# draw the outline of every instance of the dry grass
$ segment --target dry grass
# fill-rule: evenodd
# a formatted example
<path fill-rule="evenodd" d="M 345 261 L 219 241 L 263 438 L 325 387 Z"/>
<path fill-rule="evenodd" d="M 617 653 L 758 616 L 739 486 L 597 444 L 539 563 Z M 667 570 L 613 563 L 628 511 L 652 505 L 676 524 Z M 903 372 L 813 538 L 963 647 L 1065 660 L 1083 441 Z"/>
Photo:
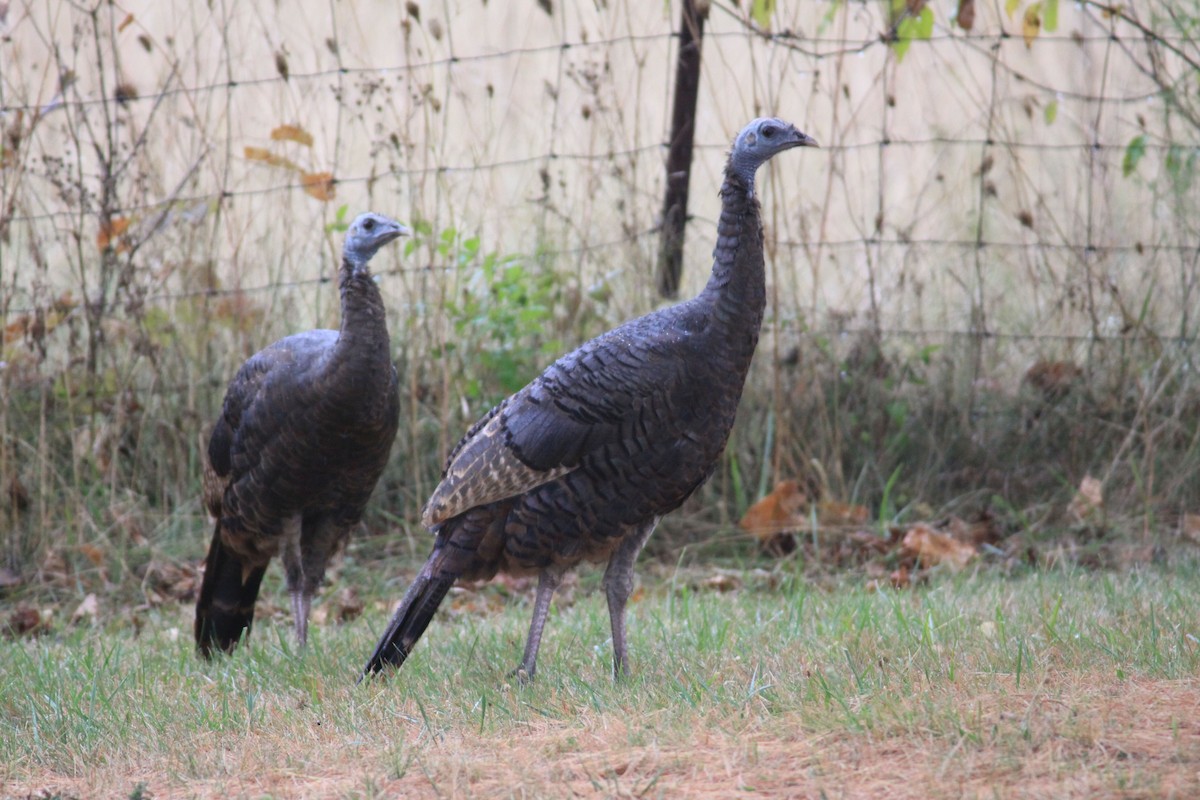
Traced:
<path fill-rule="evenodd" d="M 1200 790 L 1200 650 L 1192 602 L 1200 580 L 1193 568 L 1111 575 L 1033 573 L 1014 579 L 991 574 L 939 579 L 925 591 L 872 593 L 842 580 L 820 589 L 784 574 L 733 593 L 694 592 L 685 576 L 651 585 L 633 609 L 634 679 L 616 686 L 610 678 L 602 598 L 578 591 L 552 618 L 537 685 L 520 690 L 504 676 L 519 651 L 528 605 L 462 605 L 436 623 L 403 672 L 389 680 L 353 686 L 353 671 L 386 613 L 386 603 L 370 601 L 365 622 L 320 628 L 312 650 L 301 659 L 289 651 L 286 619 L 262 621 L 248 650 L 212 666 L 196 663 L 185 634 L 190 607 L 165 607 L 145 621 L 139 638 L 114 619 L 104 629 L 67 631 L 58 638 L 3 644 L 0 776 L 5 797 L 365 797 L 765 796 L 776 797 L 1190 797 Z"/>
<path fill-rule="evenodd" d="M 138 782 L 154 797 L 329 797 L 333 796 L 476 797 L 530 796 L 847 797 L 929 798 L 934 797 L 1193 797 L 1200 788 L 1200 695 L 1194 680 L 1115 679 L 1111 674 L 1060 674 L 1023 693 L 997 688 L 994 676 L 978 676 L 907 699 L 902 709 L 916 715 L 929 703 L 971 709 L 977 723 L 956 736 L 928 731 L 815 731 L 800 711 L 778 716 L 713 711 L 693 719 L 694 725 L 657 727 L 655 714 L 631 716 L 632 707 L 598 714 L 586 708 L 562 708 L 563 720 L 530 720 L 483 734 L 471 729 L 451 730 L 423 743 L 418 723 L 375 719 L 372 735 L 349 736 L 312 720 L 307 729 L 264 730 L 198 741 L 192 764 L 211 776 L 196 778 L 151 752 L 115 754 L 100 764 L 77 763 L 68 774 L 42 773 L 9 783 L 5 796 L 48 793 L 80 797 L 125 797 Z M 408 742 L 418 751 L 402 756 Z"/>

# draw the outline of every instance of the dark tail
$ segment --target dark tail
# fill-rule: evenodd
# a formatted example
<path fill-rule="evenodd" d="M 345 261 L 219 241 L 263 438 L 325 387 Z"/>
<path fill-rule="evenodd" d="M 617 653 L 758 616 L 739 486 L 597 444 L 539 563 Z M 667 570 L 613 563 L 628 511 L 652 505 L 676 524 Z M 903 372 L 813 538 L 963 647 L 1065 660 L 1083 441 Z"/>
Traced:
<path fill-rule="evenodd" d="M 434 568 L 440 554 L 436 550 L 417 576 L 397 608 L 389 625 L 364 668 L 359 680 L 371 674 L 380 672 L 385 666 L 390 665 L 397 668 L 403 664 L 417 641 L 430 623 L 440 604 L 456 579 L 456 575 Z"/>
<path fill-rule="evenodd" d="M 243 636 L 248 635 L 252 624 L 255 604 L 266 565 L 246 570 L 241 560 L 222 543 L 220 523 L 218 521 L 207 557 L 203 579 L 197 603 L 194 633 L 199 652 L 204 659 L 211 659 L 214 649 L 231 653 Z"/>

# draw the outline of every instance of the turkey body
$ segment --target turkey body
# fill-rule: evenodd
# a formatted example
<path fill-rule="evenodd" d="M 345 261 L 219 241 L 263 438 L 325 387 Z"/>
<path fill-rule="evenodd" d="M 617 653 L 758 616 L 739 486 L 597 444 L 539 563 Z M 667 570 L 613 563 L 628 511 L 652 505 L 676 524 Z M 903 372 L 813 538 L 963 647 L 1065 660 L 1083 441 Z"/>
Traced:
<path fill-rule="evenodd" d="M 562 357 L 531 383 L 496 406 L 470 430 L 450 455 L 443 477 L 426 506 L 423 522 L 436 533 L 433 549 L 365 667 L 364 675 L 404 661 L 450 586 L 458 579 L 487 579 L 498 573 L 539 575 L 539 585 L 524 656 L 516 674 L 531 679 L 550 600 L 563 574 L 583 561 L 608 562 L 604 582 L 613 633 L 614 673 L 628 671 L 623 612 L 633 585 L 633 562 L 659 519 L 682 504 L 710 476 L 727 441 L 758 338 L 765 302 L 762 228 L 753 184 L 756 168 L 777 151 L 816 142 L 780 120 L 756 120 L 740 133 L 727 164 L 713 271 L 706 288 L 693 299 L 625 323 Z"/>
<path fill-rule="evenodd" d="M 340 276 L 342 322 L 339 330 L 315 330 L 288 336 L 261 350 L 245 362 L 231 382 L 209 441 L 204 500 L 216 523 L 197 606 L 195 634 L 200 653 L 207 658 L 215 648 L 229 652 L 250 629 L 260 583 L 271 558 L 282 554 L 298 642 L 306 643 L 308 610 L 330 559 L 356 525 L 387 462 L 399 422 L 398 380 L 391 356 L 383 302 L 366 263 L 378 248 L 406 230 L 381 215 L 365 214 L 356 219 L 347 236 Z"/>

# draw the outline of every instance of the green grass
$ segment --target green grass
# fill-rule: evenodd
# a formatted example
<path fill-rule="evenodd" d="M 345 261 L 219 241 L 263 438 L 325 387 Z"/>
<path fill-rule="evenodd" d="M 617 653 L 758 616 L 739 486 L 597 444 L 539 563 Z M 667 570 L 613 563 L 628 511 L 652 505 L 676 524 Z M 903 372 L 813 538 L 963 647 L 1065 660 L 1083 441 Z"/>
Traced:
<path fill-rule="evenodd" d="M 1197 733 L 1200 570 L 1187 565 L 1125 574 L 1052 571 L 1005 577 L 994 572 L 938 577 L 918 591 L 868 591 L 854 578 L 814 582 L 785 571 L 746 573 L 744 588 L 727 594 L 696 590 L 690 573 L 651 578 L 631 611 L 632 679 L 614 684 L 603 593 L 579 588 L 551 613 L 535 685 L 519 689 L 506 675 L 519 659 L 530 603 L 508 601 L 499 613 L 481 613 L 473 595 L 447 606 L 398 675 L 356 686 L 354 679 L 389 611 L 383 597 L 370 598 L 364 616 L 351 624 L 317 627 L 308 652 L 296 654 L 285 614 L 261 619 L 247 648 L 210 666 L 195 660 L 190 637 L 190 607 L 170 605 L 143 612 L 140 634 L 118 614 L 85 628 L 0 644 L 0 777 L 4 795 L 130 796 L 141 789 L 153 796 L 370 796 L 375 793 L 562 796 L 572 791 L 655 796 L 791 792 L 850 794 L 925 785 L 915 796 L 971 796 L 993 785 L 1005 796 L 1171 796 L 1187 796 L 1200 785 L 1200 737 Z M 891 762 L 896 752 L 912 754 L 904 769 Z"/>

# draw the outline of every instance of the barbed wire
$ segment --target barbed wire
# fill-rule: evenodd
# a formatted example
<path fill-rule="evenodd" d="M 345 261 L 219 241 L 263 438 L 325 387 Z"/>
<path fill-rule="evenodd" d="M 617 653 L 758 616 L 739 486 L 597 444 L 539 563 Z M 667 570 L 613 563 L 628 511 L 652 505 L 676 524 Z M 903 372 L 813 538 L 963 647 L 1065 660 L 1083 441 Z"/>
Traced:
<path fill-rule="evenodd" d="M 1038 240 L 1022 242 L 993 240 L 930 238 L 916 239 L 877 237 L 868 236 L 863 238 L 813 241 L 774 239 L 769 242 L 774 246 L 790 250 L 831 249 L 856 249 L 881 246 L 898 248 L 972 250 L 988 248 L 1019 251 L 1060 250 L 1103 256 L 1132 254 L 1145 255 L 1155 252 L 1200 255 L 1200 244 L 1182 244 L 1160 243 L 1149 245 L 1127 244 L 1101 245 Z M 333 283 L 331 275 L 312 278 L 270 282 L 249 286 L 214 288 L 149 293 L 141 299 L 146 302 L 167 303 L 183 300 L 264 294 L 311 287 Z M 642 240 L 657 236 L 660 229 L 656 226 L 619 238 L 567 247 L 541 249 L 535 258 L 555 259 L 559 257 L 593 253 L 628 247 Z M 393 278 L 408 274 L 464 272 L 476 270 L 478 266 L 474 261 L 457 266 L 429 263 L 407 265 L 374 271 L 378 279 Z M 2 311 L 9 316 L 27 315 L 45 311 L 54 306 L 57 300 L 52 299 L 41 305 L 12 306 Z M 704 221 L 708 227 L 715 226 L 715 221 L 692 216 L 689 221 Z"/>
<path fill-rule="evenodd" d="M 389 175 L 396 177 L 484 172 L 530 166 L 548 161 L 603 162 L 667 150 L 666 141 L 629 148 L 592 153 L 562 153 L 553 151 L 500 161 L 409 168 L 376 174 L 331 178 L 331 186 L 350 186 L 372 184 Z M 884 148 L 960 147 L 965 148 L 996 147 L 1018 152 L 1096 152 L 1127 153 L 1130 143 L 1050 143 L 972 137 L 956 138 L 934 136 L 917 139 L 887 139 L 835 144 L 822 148 L 830 153 L 835 153 Z M 306 191 L 312 188 L 298 179 L 260 187 L 188 195 L 148 203 L 116 206 L 113 210 L 119 215 L 134 215 L 159 211 L 168 206 L 186 207 L 291 191 Z M 1188 145 L 1166 142 L 1144 141 L 1138 144 L 1143 153 L 1160 153 L 1182 157 L 1200 153 L 1200 144 Z M 59 220 L 74 220 L 82 216 L 77 209 L 7 217 L 6 224 L 29 224 Z M 697 143 L 694 150 L 725 153 L 728 149 L 728 143 Z M 244 159 L 247 164 L 256 164 L 256 159 Z"/>

